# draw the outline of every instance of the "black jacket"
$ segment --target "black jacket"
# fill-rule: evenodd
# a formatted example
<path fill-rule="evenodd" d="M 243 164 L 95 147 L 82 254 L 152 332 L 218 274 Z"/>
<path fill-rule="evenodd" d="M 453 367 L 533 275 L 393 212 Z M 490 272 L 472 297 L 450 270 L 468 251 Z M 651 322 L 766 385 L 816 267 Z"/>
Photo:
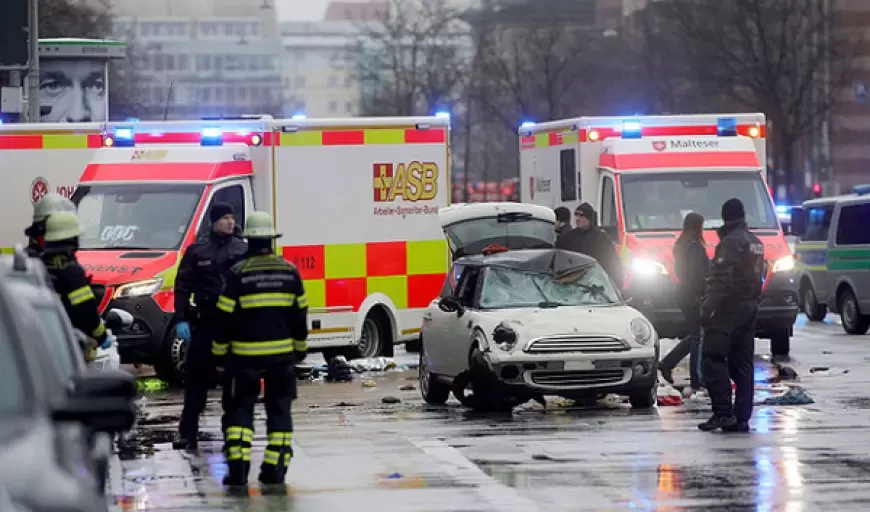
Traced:
<path fill-rule="evenodd" d="M 717 230 L 721 241 L 717 246 L 711 268 L 707 291 L 702 306 L 702 317 L 710 320 L 718 311 L 727 316 L 741 302 L 758 301 L 762 292 L 762 283 L 764 272 L 764 244 L 752 233 L 747 228 L 745 221 L 741 220 L 727 223 Z"/>
<path fill-rule="evenodd" d="M 190 321 L 192 314 L 190 299 L 193 294 L 198 312 L 206 314 L 213 313 L 223 284 L 233 265 L 244 257 L 247 245 L 243 239 L 234 235 L 220 235 L 213 232 L 210 236 L 199 240 L 187 248 L 183 256 L 177 272 L 175 286 L 175 310 L 178 321 Z"/>
<path fill-rule="evenodd" d="M 595 258 L 620 289 L 623 285 L 623 268 L 613 241 L 607 233 L 597 226 L 592 226 L 587 229 L 574 228 L 562 233 L 556 238 L 555 248 L 581 253 Z"/>
<path fill-rule="evenodd" d="M 248 255 L 245 259 L 233 266 L 217 305 L 218 309 L 217 336 L 212 345 L 212 354 L 218 357 L 230 354 L 233 362 L 243 365 L 260 366 L 285 362 L 290 363 L 301 361 L 307 353 L 307 300 L 302 279 L 296 268 L 281 257 L 265 251 Z"/>
<path fill-rule="evenodd" d="M 97 340 L 98 344 L 102 344 L 106 338 L 106 330 L 98 309 L 99 307 L 84 268 L 75 259 L 74 252 L 68 249 L 61 249 L 47 248 L 42 255 L 42 259 L 52 280 L 53 288 L 59 296 L 73 326 L 87 335 Z"/>
<path fill-rule="evenodd" d="M 710 261 L 701 240 L 687 237 L 678 240 L 673 249 L 675 275 L 678 280 L 678 291 L 680 303 L 688 305 L 693 304 L 697 308 L 700 304 L 706 289 L 706 279 L 710 270 Z"/>

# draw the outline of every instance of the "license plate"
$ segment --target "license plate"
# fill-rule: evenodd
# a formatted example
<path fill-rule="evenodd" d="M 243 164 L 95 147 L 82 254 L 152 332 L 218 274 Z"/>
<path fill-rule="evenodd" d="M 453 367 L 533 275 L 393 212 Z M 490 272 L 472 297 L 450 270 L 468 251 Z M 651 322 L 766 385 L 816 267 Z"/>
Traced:
<path fill-rule="evenodd" d="M 566 361 L 564 367 L 565 371 L 584 371 L 593 370 L 595 367 L 593 362 L 589 361 Z"/>

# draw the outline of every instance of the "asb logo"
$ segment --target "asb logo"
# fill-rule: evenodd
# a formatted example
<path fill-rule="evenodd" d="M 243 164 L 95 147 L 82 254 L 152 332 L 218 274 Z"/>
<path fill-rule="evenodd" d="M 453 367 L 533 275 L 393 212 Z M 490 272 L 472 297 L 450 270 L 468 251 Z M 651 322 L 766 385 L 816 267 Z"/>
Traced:
<path fill-rule="evenodd" d="M 394 202 L 398 196 L 407 201 L 433 200 L 437 195 L 439 170 L 437 164 L 430 162 L 413 161 L 408 163 L 374 163 L 373 168 L 374 202 Z"/>
<path fill-rule="evenodd" d="M 652 141 L 652 146 L 655 151 L 660 152 L 664 151 L 666 149 L 667 145 L 665 141 Z"/>

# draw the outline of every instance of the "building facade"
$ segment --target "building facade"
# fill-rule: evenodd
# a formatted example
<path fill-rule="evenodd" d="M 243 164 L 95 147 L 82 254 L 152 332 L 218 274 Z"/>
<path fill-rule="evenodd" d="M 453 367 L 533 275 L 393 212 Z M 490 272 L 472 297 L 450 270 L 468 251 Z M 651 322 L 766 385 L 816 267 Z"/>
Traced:
<path fill-rule="evenodd" d="M 151 0 L 147 2 L 132 0 L 112 0 L 115 17 L 114 36 L 131 44 L 131 57 L 135 64 L 135 82 L 137 87 L 138 117 L 142 119 L 182 119 L 249 114 L 284 115 L 285 102 L 282 70 L 283 54 L 274 7 L 271 0 Z"/>

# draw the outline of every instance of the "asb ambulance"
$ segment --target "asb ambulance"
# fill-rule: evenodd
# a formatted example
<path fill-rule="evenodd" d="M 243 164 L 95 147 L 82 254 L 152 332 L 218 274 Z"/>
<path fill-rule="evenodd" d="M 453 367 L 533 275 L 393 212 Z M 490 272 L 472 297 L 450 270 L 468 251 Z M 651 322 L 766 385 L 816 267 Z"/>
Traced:
<path fill-rule="evenodd" d="M 686 214 L 694 210 L 705 217 L 705 237 L 711 257 L 719 238 L 714 230 L 722 224 L 720 208 L 727 199 L 737 197 L 744 203 L 749 228 L 766 244 L 764 293 L 757 322 L 758 337 L 770 339 L 773 354 L 788 354 L 790 338 L 798 310 L 793 258 L 787 246 L 765 178 L 766 121 L 763 114 L 630 117 L 587 117 L 536 124 L 526 123 L 519 129 L 520 149 L 521 200 L 554 208 L 564 205 L 572 211 L 583 201 L 593 205 L 598 213 L 598 224 L 614 238 L 625 266 L 626 297 L 651 317 L 661 337 L 675 337 L 684 333 L 683 317 L 676 303 L 672 250 Z"/>
<path fill-rule="evenodd" d="M 117 333 L 123 361 L 153 364 L 163 378 L 173 377 L 187 347 L 174 334 L 174 288 L 176 270 L 186 247 L 211 230 L 207 212 L 216 201 L 233 204 L 240 228 L 253 210 L 271 211 L 284 238 L 277 239 L 277 252 L 296 265 L 304 278 L 309 305 L 310 350 L 349 357 L 391 355 L 394 345 L 418 338 L 423 311 L 440 292 L 447 269 L 448 251 L 436 214 L 449 203 L 449 120 L 441 117 L 415 118 L 301 119 L 282 120 L 262 119 L 183 122 L 140 122 L 103 125 L 80 155 L 74 150 L 56 151 L 46 145 L 16 152 L 23 164 L 40 159 L 44 166 L 78 167 L 79 185 L 73 197 L 83 229 L 79 259 L 92 276 L 101 309 L 116 308 L 131 312 L 135 319 L 131 327 Z M 19 232 L 29 220 L 29 208 L 21 210 Z"/>

